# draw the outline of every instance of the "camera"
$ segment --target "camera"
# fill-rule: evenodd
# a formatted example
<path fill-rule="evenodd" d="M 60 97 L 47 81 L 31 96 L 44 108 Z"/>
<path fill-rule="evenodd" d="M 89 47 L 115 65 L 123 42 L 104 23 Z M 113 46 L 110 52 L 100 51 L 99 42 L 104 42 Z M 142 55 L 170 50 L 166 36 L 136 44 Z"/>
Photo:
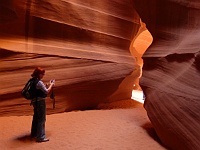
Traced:
<path fill-rule="evenodd" d="M 55 83 L 55 79 L 54 79 L 49 82 L 54 83 Z"/>

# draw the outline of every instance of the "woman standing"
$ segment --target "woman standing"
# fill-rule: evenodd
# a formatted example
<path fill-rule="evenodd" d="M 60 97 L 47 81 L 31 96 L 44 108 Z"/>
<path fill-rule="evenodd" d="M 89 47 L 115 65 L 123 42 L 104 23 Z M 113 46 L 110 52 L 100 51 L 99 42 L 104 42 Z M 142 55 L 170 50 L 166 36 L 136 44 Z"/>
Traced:
<path fill-rule="evenodd" d="M 36 142 L 44 142 L 49 141 L 49 139 L 45 137 L 45 130 L 46 112 L 46 106 L 45 99 L 47 95 L 50 91 L 55 83 L 55 80 L 51 80 L 50 83 L 49 87 L 46 87 L 43 82 L 42 79 L 43 78 L 45 74 L 45 70 L 43 68 L 39 67 L 37 67 L 33 72 L 31 76 L 32 76 L 33 80 L 37 81 L 36 82 L 36 98 L 33 99 L 32 102 L 34 109 L 34 113 L 32 123 L 31 133 L 31 137 L 36 137 Z"/>

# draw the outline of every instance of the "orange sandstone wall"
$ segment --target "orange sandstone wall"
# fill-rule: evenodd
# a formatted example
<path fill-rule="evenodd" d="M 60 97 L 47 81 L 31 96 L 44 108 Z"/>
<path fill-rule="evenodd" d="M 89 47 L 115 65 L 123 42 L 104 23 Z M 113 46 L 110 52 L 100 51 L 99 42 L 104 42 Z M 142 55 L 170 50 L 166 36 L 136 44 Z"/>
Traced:
<path fill-rule="evenodd" d="M 140 26 L 140 19 L 133 6 L 133 2 L 126 0 L 120 1 L 116 0 L 104 1 L 105 0 L 97 1 L 67 0 L 39 0 L 2 0 L 0 4 L 1 19 L 0 22 L 0 79 L 1 83 L 0 88 L 0 116 L 9 115 L 27 115 L 32 114 L 32 107 L 28 106 L 29 102 L 25 100 L 20 96 L 20 92 L 36 66 L 40 66 L 46 68 L 46 74 L 44 78 L 45 83 L 54 78 L 56 79 L 56 85 L 54 89 L 56 100 L 56 109 L 52 109 L 52 103 L 49 97 L 47 99 L 47 113 L 52 113 L 76 110 L 94 109 L 100 103 L 127 99 L 131 98 L 133 81 L 139 76 L 140 71 L 134 59 L 130 54 L 129 47 Z"/>
<path fill-rule="evenodd" d="M 25 100 L 20 96 L 20 92 L 24 84 L 29 78 L 31 73 L 36 66 L 44 67 L 47 71 L 44 79 L 44 83 L 53 78 L 56 79 L 55 93 L 56 99 L 56 109 L 52 109 L 52 104 L 48 96 L 47 101 L 47 113 L 54 113 L 75 110 L 93 109 L 100 103 L 127 99 L 131 97 L 132 86 L 134 81 L 140 74 L 139 68 L 129 51 L 129 46 L 136 35 L 140 27 L 140 16 L 153 37 L 153 43 L 146 52 L 143 57 L 144 62 L 143 73 L 140 83 L 146 96 L 145 104 L 144 106 L 151 121 L 158 135 L 163 143 L 172 149 L 193 150 L 200 149 L 200 117 L 199 110 L 200 106 L 199 101 L 200 74 L 199 59 L 199 43 L 200 3 L 196 0 L 189 1 L 181 0 L 136 0 L 132 1 L 128 0 L 93 1 L 73 0 L 58 1 L 50 0 L 29 0 L 25 1 L 19 0 L 2 0 L 0 4 L 0 105 L 0 116 L 11 115 L 28 115 L 32 114 L 32 108 L 28 106 L 29 102 Z"/>
<path fill-rule="evenodd" d="M 144 62 L 143 73 L 140 83 L 145 94 L 146 98 L 144 106 L 150 119 L 163 143 L 173 149 L 190 150 L 195 150 L 200 149 L 200 110 L 199 112 L 200 104 L 200 94 L 199 90 L 200 86 L 199 53 L 200 41 L 199 43 L 200 35 L 200 2 L 196 0 L 187 1 L 181 0 L 135 0 L 136 9 L 140 16 L 143 22 L 145 22 L 148 29 L 151 33 L 153 37 L 153 42 L 149 49 L 145 53 L 143 57 Z"/>

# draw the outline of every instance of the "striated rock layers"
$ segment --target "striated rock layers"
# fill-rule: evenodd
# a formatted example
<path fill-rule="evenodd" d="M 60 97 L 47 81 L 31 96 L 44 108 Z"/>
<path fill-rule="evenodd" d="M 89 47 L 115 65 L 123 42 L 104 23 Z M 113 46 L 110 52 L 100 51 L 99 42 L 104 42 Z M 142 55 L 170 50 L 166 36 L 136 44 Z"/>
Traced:
<path fill-rule="evenodd" d="M 140 75 L 140 70 L 129 50 L 130 43 L 137 33 L 140 26 L 140 19 L 133 6 L 133 2 L 126 0 L 121 1 L 117 0 L 86 1 L 80 0 L 47 0 L 2 0 L 0 4 L 0 82 L 0 116 L 7 115 L 27 115 L 32 114 L 32 107 L 28 107 L 29 101 L 24 100 L 19 93 L 37 65 L 46 68 L 46 74 L 43 81 L 47 83 L 51 79 L 56 78 L 56 85 L 54 89 L 56 100 L 56 109 L 52 109 L 52 103 L 49 97 L 47 99 L 47 113 L 52 113 L 75 110 L 93 109 L 100 103 L 109 102 L 131 98 L 133 81 Z"/>
<path fill-rule="evenodd" d="M 54 89 L 56 98 L 56 109 L 51 109 L 51 101 L 47 99 L 48 105 L 48 113 L 62 112 L 64 111 L 92 109 L 96 107 L 99 103 L 116 101 L 130 98 L 133 83 L 140 74 L 139 68 L 134 59 L 130 54 L 129 47 L 132 41 L 140 30 L 140 16 L 153 37 L 153 43 L 146 52 L 143 57 L 144 61 L 143 74 L 140 83 L 146 96 L 145 104 L 144 106 L 151 121 L 162 142 L 169 147 L 173 149 L 190 150 L 195 150 L 200 149 L 200 111 L 199 94 L 200 82 L 200 68 L 199 64 L 200 60 L 199 48 L 200 28 L 200 4 L 198 0 L 113 0 L 106 1 L 104 0 L 99 1 L 67 0 L 29 0 L 25 1 L 21 0 L 1 0 L 0 9 L 0 91 L 0 116 L 7 115 L 27 115 L 32 113 L 31 107 L 26 107 L 29 102 L 20 97 L 20 92 L 24 84 L 29 78 L 31 73 L 36 66 L 44 67 L 46 70 L 45 82 L 53 78 L 57 81 Z"/>
<path fill-rule="evenodd" d="M 147 111 L 149 117 L 159 136 L 163 143 L 173 149 L 182 150 L 195 150 L 200 149 L 200 110 L 199 112 L 200 104 L 200 71 L 199 67 L 200 65 L 199 61 L 200 41 L 199 43 L 200 35 L 200 2 L 196 0 L 135 0 L 136 10 L 151 33 L 153 37 L 153 43 L 143 56 L 144 62 L 143 71 L 143 75 L 140 81 L 141 86 L 144 91 L 146 98 L 144 106 Z"/>

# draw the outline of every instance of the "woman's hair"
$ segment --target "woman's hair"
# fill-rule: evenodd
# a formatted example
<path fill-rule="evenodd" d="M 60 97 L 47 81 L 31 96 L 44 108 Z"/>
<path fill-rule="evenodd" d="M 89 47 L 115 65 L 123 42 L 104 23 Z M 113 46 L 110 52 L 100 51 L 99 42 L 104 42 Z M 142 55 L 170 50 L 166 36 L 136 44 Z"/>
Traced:
<path fill-rule="evenodd" d="M 45 74 L 45 69 L 41 68 L 42 67 L 37 67 L 33 72 L 31 75 L 33 78 L 39 78 L 40 73 L 41 74 Z"/>

